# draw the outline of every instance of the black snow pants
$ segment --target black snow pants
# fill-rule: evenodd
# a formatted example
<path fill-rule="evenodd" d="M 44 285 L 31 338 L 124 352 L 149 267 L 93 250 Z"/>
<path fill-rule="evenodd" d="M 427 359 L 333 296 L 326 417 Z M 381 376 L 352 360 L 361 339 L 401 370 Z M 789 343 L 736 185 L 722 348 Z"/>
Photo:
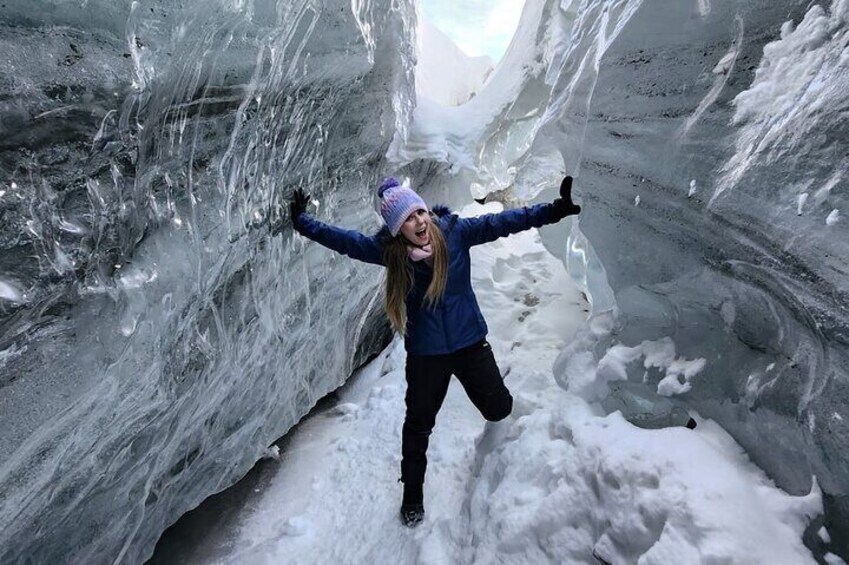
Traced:
<path fill-rule="evenodd" d="M 437 416 L 447 392 L 451 375 L 456 375 L 470 399 L 487 421 L 498 421 L 507 417 L 512 410 L 513 398 L 504 384 L 489 343 L 484 340 L 447 355 L 422 356 L 408 355 L 406 363 L 406 416 L 402 431 L 402 448 L 401 479 L 407 486 L 423 484 L 427 464 L 426 453 L 431 432 Z"/>

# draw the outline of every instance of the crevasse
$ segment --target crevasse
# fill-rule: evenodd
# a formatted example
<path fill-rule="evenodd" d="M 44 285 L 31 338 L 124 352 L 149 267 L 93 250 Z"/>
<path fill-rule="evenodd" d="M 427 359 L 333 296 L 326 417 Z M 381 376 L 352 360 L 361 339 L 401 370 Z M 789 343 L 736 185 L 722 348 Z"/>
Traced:
<path fill-rule="evenodd" d="M 378 228 L 372 188 L 386 173 L 407 175 L 430 198 L 456 204 L 487 195 L 508 202 L 552 198 L 561 174 L 573 174 L 584 211 L 579 222 L 543 232 L 544 240 L 591 298 L 595 315 L 614 313 L 616 324 L 586 348 L 600 360 L 611 343 L 629 347 L 672 339 L 682 359 L 704 359 L 704 366 L 671 401 L 719 421 L 784 490 L 807 494 L 816 474 L 837 548 L 847 546 L 847 287 L 845 118 L 847 1 L 818 6 L 786 0 L 765 8 L 755 1 L 527 1 L 516 37 L 482 90 L 462 105 L 449 107 L 415 93 L 416 10 L 412 2 L 219 0 L 62 3 L 6 1 L 0 20 L 0 171 L 0 561 L 142 561 L 163 529 L 184 512 L 241 477 L 267 447 L 386 340 L 380 309 L 379 272 L 306 243 L 287 228 L 286 200 L 294 186 L 308 187 L 320 218 L 367 232 Z M 669 375 L 628 367 L 628 379 L 654 386 Z"/>

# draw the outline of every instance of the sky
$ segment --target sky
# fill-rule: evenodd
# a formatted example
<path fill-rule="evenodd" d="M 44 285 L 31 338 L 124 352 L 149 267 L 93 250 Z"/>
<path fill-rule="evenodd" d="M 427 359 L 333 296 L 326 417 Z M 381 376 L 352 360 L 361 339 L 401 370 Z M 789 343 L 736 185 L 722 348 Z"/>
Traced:
<path fill-rule="evenodd" d="M 465 52 L 470 56 L 489 55 L 496 61 L 500 59 L 509 44 L 520 18 L 524 0 L 419 0 L 420 11 L 428 20 L 445 33 Z"/>

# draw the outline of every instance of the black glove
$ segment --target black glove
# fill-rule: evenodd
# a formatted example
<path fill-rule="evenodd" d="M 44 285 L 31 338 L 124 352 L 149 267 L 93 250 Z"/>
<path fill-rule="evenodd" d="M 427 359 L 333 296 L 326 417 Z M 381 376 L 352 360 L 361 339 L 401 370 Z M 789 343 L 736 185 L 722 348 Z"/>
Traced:
<path fill-rule="evenodd" d="M 289 206 L 290 218 L 293 228 L 297 217 L 302 213 L 306 211 L 306 207 L 309 200 L 310 196 L 305 194 L 303 190 L 299 188 L 293 192 Z M 275 215 L 276 219 L 272 219 L 269 228 L 272 236 L 276 236 L 283 232 L 285 228 L 289 225 L 285 220 L 281 211 Z"/>
<path fill-rule="evenodd" d="M 581 207 L 573 203 L 571 193 L 573 178 L 567 175 L 563 180 L 560 187 L 560 198 L 555 199 L 552 203 L 552 214 L 555 216 L 551 219 L 559 220 L 567 216 L 580 214 Z"/>
<path fill-rule="evenodd" d="M 304 193 L 303 189 L 297 188 L 293 193 L 290 205 L 290 217 L 293 223 L 295 222 L 298 216 L 306 211 L 307 204 L 311 196 Z"/>

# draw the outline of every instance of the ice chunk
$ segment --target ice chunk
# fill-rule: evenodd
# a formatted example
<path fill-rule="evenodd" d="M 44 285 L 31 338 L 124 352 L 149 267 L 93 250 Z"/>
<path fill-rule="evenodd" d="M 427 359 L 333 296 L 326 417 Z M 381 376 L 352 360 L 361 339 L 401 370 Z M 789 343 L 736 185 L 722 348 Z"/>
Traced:
<path fill-rule="evenodd" d="M 278 445 L 271 445 L 262 453 L 261 458 L 264 459 L 278 460 L 280 457 L 280 451 Z"/>
<path fill-rule="evenodd" d="M 838 222 L 840 218 L 839 209 L 833 209 L 828 215 L 825 221 L 826 225 L 831 226 Z"/>
<path fill-rule="evenodd" d="M 620 411 L 625 419 L 639 427 L 649 429 L 656 429 L 675 426 L 695 427 L 695 423 L 684 409 L 676 405 L 644 384 L 625 381 L 610 383 L 610 394 L 601 403 L 605 410 L 609 412 Z"/>
<path fill-rule="evenodd" d="M 809 196 L 807 192 L 802 192 L 804 193 L 799 194 L 797 198 L 797 215 L 801 215 L 805 204 Z"/>
<path fill-rule="evenodd" d="M 15 303 L 23 302 L 23 293 L 12 283 L 0 280 L 0 299 Z"/>

